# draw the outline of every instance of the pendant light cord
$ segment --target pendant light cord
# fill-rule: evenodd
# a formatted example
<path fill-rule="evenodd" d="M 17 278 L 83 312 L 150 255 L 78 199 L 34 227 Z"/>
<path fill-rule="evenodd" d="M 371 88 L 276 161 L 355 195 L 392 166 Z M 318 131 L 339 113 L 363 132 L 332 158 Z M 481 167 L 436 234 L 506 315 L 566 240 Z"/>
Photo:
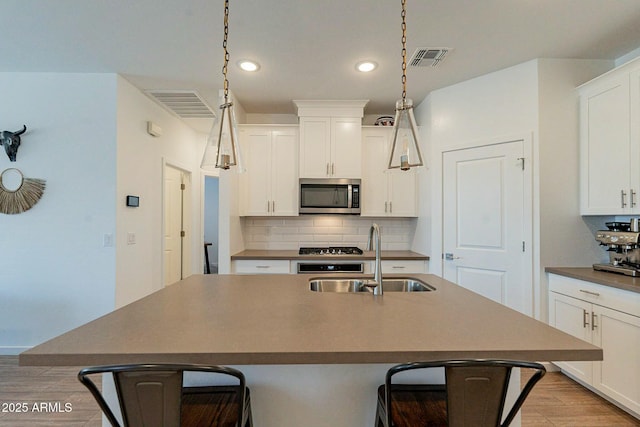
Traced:
<path fill-rule="evenodd" d="M 229 10 L 229 0 L 225 0 L 224 15 L 224 37 L 223 41 L 224 57 L 224 62 L 222 70 L 224 78 L 224 103 L 228 105 L 228 99 L 229 83 L 227 77 L 227 71 L 229 59 L 229 53 L 227 48 L 227 44 L 229 28 L 228 24 Z"/>
<path fill-rule="evenodd" d="M 406 4 L 406 0 L 401 0 L 402 8 L 401 16 L 402 18 L 402 71 L 402 84 L 403 88 L 402 95 L 403 104 L 406 104 L 406 67 L 407 69 L 406 60 L 406 10 L 405 8 Z"/>

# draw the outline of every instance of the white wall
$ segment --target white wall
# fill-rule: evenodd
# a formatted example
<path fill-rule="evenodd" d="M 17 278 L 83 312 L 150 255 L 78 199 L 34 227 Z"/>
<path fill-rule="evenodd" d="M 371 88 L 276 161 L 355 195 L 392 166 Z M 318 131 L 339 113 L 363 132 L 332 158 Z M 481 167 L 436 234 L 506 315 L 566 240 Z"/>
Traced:
<path fill-rule="evenodd" d="M 421 177 L 420 186 L 429 186 L 431 191 L 431 203 L 418 221 L 414 250 L 430 254 L 432 260 L 441 260 L 442 253 L 442 153 L 448 150 L 481 145 L 507 137 L 522 137 L 531 140 L 533 159 L 533 227 L 534 299 L 536 316 L 546 318 L 546 279 L 543 272 L 546 266 L 588 265 L 596 261 L 591 243 L 594 235 L 579 215 L 577 202 L 578 186 L 578 110 L 576 86 L 601 73 L 613 65 L 611 61 L 589 61 L 544 59 L 531 61 L 432 92 L 427 99 L 416 108 L 416 118 L 428 140 L 430 165 L 429 172 Z M 442 262 L 430 262 L 430 272 L 442 275 Z M 432 232 L 430 243 L 420 235 L 430 228 Z"/>
<path fill-rule="evenodd" d="M 0 215 L 0 354 L 15 354 L 89 321 L 160 287 L 162 267 L 162 162 L 175 162 L 194 172 L 192 219 L 194 233 L 192 265 L 193 272 L 201 272 L 202 236 L 200 225 L 200 159 L 205 139 L 153 102 L 122 78 L 114 74 L 0 73 L 0 94 L 13 102 L 0 105 L 1 129 L 17 130 L 25 123 L 27 128 L 16 163 L 10 163 L 4 152 L 0 153 L 0 172 L 10 167 L 17 167 L 28 177 L 46 179 L 46 188 L 43 198 L 31 210 L 19 215 Z M 153 120 L 163 128 L 165 134 L 156 140 L 146 133 L 146 120 Z M 141 208 L 126 208 L 124 197 L 129 194 L 140 196 Z M 126 232 L 136 232 L 136 245 L 126 245 Z M 105 235 L 113 237 L 113 246 L 105 245 Z"/>
<path fill-rule="evenodd" d="M 576 87 L 611 69 L 613 61 L 554 59 L 539 59 L 538 64 L 539 111 L 539 143 L 536 151 L 537 199 L 534 215 L 537 221 L 535 246 L 539 248 L 534 263 L 534 282 L 540 295 L 539 310 L 544 321 L 547 317 L 547 278 L 544 272 L 545 267 L 568 266 L 588 266 L 599 261 L 604 252 L 594 240 L 593 224 L 579 215 L 579 99 Z"/>
<path fill-rule="evenodd" d="M 416 120 L 421 127 L 421 135 L 425 141 L 428 172 L 420 175 L 421 202 L 422 206 L 421 215 L 418 221 L 416 238 L 413 249 L 431 255 L 430 272 L 442 275 L 442 178 L 442 153 L 448 150 L 478 145 L 501 136 L 510 136 L 519 135 L 530 136 L 537 127 L 537 66 L 535 60 L 432 92 L 427 99 L 416 107 Z M 427 206 L 424 205 L 423 192 L 430 192 L 430 199 Z M 423 237 L 432 229 L 430 242 Z"/>
<path fill-rule="evenodd" d="M 116 168 L 115 163 L 116 75 L 107 74 L 0 73 L 0 92 L 4 101 L 0 105 L 0 130 L 19 130 L 25 123 L 28 129 L 22 137 L 22 144 L 15 163 L 10 163 L 3 149 L 0 153 L 0 171 L 10 167 L 17 167 L 28 177 L 46 179 L 46 189 L 42 198 L 30 211 L 16 215 L 0 214 L 0 354 L 14 354 L 110 311 L 114 308 L 115 247 L 103 247 L 103 235 L 115 233 Z"/>
<path fill-rule="evenodd" d="M 117 248 L 116 271 L 116 307 L 120 307 L 163 287 L 163 168 L 165 163 L 191 173 L 191 221 L 192 225 L 191 242 L 191 273 L 202 273 L 203 235 L 201 231 L 201 188 L 200 163 L 206 136 L 196 132 L 150 99 L 123 78 L 118 76 L 117 99 L 118 104 L 117 115 L 117 196 L 116 203 L 117 223 L 116 244 Z M 161 137 L 153 137 L 146 132 L 147 121 L 153 121 L 163 129 Z M 140 208 L 125 207 L 125 199 L 128 194 L 140 196 Z M 136 245 L 127 245 L 127 235 L 131 232 L 136 234 Z"/>

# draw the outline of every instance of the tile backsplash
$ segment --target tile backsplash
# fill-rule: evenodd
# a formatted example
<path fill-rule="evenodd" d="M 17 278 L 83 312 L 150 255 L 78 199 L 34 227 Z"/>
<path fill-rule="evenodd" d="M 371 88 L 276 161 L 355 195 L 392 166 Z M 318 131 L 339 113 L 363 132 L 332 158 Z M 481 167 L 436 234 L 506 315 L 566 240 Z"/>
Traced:
<path fill-rule="evenodd" d="M 369 218 L 342 216 L 309 216 L 278 218 L 243 218 L 243 226 L 246 249 L 296 250 L 301 247 L 348 246 L 357 246 L 365 250 L 371 224 L 375 222 L 380 226 L 382 250 L 410 250 L 417 223 L 416 218 Z"/>

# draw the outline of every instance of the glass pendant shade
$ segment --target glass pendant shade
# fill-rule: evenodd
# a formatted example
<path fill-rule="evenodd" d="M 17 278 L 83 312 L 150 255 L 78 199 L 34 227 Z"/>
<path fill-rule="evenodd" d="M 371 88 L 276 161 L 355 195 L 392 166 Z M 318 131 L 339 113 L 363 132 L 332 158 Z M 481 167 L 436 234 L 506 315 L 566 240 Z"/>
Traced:
<path fill-rule="evenodd" d="M 392 133 L 393 137 L 388 168 L 393 169 L 409 170 L 412 167 L 423 166 L 423 162 L 419 147 L 418 131 L 413 112 L 413 104 L 411 99 L 402 99 L 396 102 L 396 111 L 394 124 Z"/>
<path fill-rule="evenodd" d="M 231 166 L 236 166 L 238 172 L 243 172 L 241 160 L 237 129 L 234 111 L 232 102 L 228 102 L 220 106 L 220 113 L 213 125 L 208 138 L 207 143 L 201 164 L 201 168 L 207 170 L 212 170 L 216 168 L 228 170 Z"/>

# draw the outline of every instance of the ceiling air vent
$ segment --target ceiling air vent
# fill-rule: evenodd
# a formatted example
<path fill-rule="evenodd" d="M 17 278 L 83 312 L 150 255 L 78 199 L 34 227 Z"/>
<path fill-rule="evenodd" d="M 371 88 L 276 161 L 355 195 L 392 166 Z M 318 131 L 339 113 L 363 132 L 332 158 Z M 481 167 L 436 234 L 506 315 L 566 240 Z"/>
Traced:
<path fill-rule="evenodd" d="M 215 114 L 213 111 L 196 92 L 192 91 L 170 90 L 150 90 L 145 92 L 157 102 L 181 118 L 186 119 L 200 118 L 209 119 L 215 118 Z"/>
<path fill-rule="evenodd" d="M 441 61 L 443 60 L 446 55 L 451 49 L 449 48 L 418 48 L 414 53 L 409 60 L 409 65 L 412 67 L 425 67 L 429 66 L 434 67 L 438 66 Z"/>

